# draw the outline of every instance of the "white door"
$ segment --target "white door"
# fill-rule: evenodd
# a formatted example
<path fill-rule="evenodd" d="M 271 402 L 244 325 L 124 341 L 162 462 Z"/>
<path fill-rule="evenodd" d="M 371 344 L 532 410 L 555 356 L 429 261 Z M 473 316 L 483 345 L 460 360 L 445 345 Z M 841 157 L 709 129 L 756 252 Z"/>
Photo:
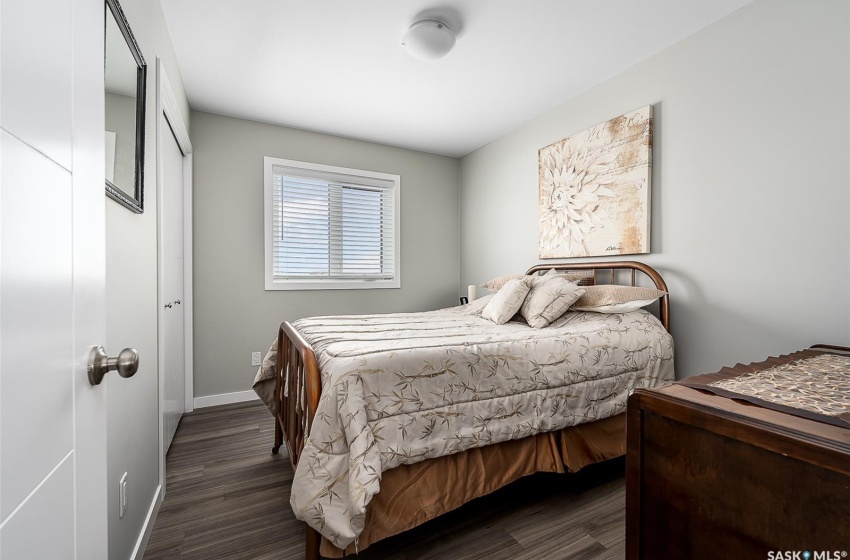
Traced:
<path fill-rule="evenodd" d="M 161 420 L 160 427 L 161 446 L 160 477 L 164 485 L 165 457 L 183 413 L 193 409 L 192 310 L 192 246 L 191 237 L 192 147 L 187 130 L 161 60 L 157 59 L 157 182 L 159 237 L 159 348 Z"/>
<path fill-rule="evenodd" d="M 48 0 L 44 2 L 0 0 L 0 85 L 0 371 L 0 556 L 5 560 L 48 559 L 107 559 L 105 387 L 89 385 L 86 368 L 89 351 L 105 340 L 104 145 L 103 33 L 104 7 L 102 0 Z"/>
<path fill-rule="evenodd" d="M 161 239 L 163 288 L 162 299 L 163 303 L 161 324 L 163 329 L 162 346 L 163 360 L 163 399 L 164 453 L 168 451 L 184 409 L 185 398 L 184 335 L 184 250 L 183 165 L 184 155 L 164 114 L 159 116 L 163 121 L 162 126 L 160 157 L 161 173 L 161 208 L 162 230 Z"/>

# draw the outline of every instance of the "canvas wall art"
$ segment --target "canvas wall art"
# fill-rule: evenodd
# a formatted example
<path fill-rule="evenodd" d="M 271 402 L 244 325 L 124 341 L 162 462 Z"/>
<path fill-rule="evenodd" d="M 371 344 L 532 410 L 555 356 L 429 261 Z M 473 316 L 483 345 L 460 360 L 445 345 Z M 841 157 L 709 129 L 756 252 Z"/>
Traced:
<path fill-rule="evenodd" d="M 544 259 L 649 253 L 650 249 L 650 212 L 652 132 L 652 107 L 648 106 L 615 118 L 539 150 L 539 257 Z"/>

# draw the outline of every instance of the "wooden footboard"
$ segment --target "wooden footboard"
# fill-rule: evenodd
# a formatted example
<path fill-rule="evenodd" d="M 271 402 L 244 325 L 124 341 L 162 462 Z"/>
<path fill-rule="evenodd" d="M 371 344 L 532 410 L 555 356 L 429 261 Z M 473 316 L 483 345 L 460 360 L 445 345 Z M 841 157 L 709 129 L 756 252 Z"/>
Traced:
<path fill-rule="evenodd" d="M 279 329 L 276 374 L 275 399 L 277 406 L 277 415 L 275 425 L 275 441 L 272 453 L 278 453 L 281 444 L 285 443 L 293 468 L 297 466 L 299 458 L 316 412 L 321 392 L 321 380 L 315 354 L 312 348 L 289 322 L 282 322 Z M 306 560 L 319 560 L 320 534 L 308 525 L 306 532 Z"/>
<path fill-rule="evenodd" d="M 312 348 L 292 326 L 288 321 L 280 324 L 278 339 L 278 351 L 276 367 L 276 377 L 275 398 L 277 405 L 277 421 L 273 453 L 277 453 L 281 445 L 285 442 L 293 467 L 296 467 L 312 422 L 316 412 L 321 391 L 321 381 L 315 354 Z"/>

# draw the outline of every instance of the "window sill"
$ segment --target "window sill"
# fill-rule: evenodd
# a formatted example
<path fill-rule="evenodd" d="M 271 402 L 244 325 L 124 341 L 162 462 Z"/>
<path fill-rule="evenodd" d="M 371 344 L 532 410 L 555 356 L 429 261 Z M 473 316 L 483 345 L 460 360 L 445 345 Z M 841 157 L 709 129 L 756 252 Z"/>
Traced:
<path fill-rule="evenodd" d="M 265 286 L 265 291 L 275 291 L 282 290 L 286 291 L 299 290 L 341 290 L 364 289 L 395 289 L 400 288 L 400 279 L 388 280 L 267 280 Z"/>

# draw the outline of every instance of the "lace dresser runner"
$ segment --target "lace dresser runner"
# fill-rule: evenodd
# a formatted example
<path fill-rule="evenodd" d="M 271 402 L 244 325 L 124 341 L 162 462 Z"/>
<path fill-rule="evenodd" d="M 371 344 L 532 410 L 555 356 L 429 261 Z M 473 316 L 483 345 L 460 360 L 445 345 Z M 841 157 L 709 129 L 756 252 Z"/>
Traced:
<path fill-rule="evenodd" d="M 701 375 L 680 381 L 683 385 L 733 399 L 740 400 L 789 414 L 842 427 L 850 428 L 850 355 L 810 349 L 746 366 L 739 365 L 734 368 L 725 368 L 714 374 Z"/>

